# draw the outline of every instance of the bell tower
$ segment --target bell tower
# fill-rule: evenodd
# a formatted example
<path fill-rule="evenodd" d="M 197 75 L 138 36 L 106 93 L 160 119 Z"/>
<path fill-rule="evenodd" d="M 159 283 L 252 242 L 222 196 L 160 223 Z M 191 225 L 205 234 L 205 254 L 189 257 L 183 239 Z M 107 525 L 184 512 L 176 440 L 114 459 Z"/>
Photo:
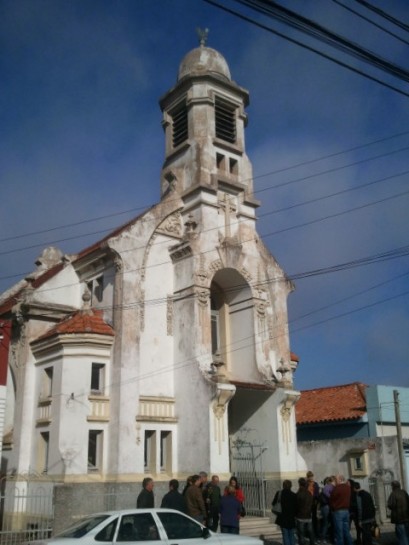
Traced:
<path fill-rule="evenodd" d="M 161 197 L 163 198 L 171 192 L 182 197 L 186 204 L 192 201 L 193 195 L 215 195 L 218 201 L 227 202 L 231 196 L 234 201 L 243 204 L 247 214 L 254 218 L 254 210 L 259 204 L 253 197 L 252 167 L 245 151 L 245 143 L 244 130 L 247 123 L 245 108 L 249 103 L 249 95 L 247 91 L 232 81 L 229 68 L 225 59 L 219 52 L 205 45 L 205 33 L 202 32 L 199 46 L 188 53 L 180 63 L 176 85 L 161 98 L 160 104 L 163 114 L 163 125 L 165 132 L 165 159 L 162 170 L 161 181 Z"/>

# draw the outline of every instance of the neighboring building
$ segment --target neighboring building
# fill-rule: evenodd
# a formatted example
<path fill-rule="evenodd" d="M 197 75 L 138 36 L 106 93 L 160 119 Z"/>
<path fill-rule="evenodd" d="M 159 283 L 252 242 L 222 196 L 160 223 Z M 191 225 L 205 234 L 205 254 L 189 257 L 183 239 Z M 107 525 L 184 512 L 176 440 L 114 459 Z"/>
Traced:
<path fill-rule="evenodd" d="M 300 399 L 296 406 L 297 436 L 299 450 L 308 466 L 319 480 L 328 475 L 339 473 L 362 482 L 364 488 L 370 488 L 376 497 L 381 511 L 385 512 L 385 500 L 389 491 L 390 482 L 394 479 L 401 480 L 400 457 L 401 452 L 408 487 L 409 463 L 409 388 L 376 385 L 368 386 L 361 383 L 354 383 L 345 385 L 302 391 Z M 397 437 L 397 424 L 395 414 L 394 390 L 398 392 L 399 407 L 403 444 L 399 444 Z"/>
<path fill-rule="evenodd" d="M 252 167 L 245 150 L 244 133 L 248 92 L 232 81 L 227 63 L 219 53 L 203 45 L 187 54 L 180 64 L 176 85 L 161 98 L 166 150 L 161 176 L 161 202 L 77 255 L 63 255 L 55 248 L 47 248 L 37 262 L 37 270 L 0 297 L 0 316 L 12 320 L 8 414 L 7 444 L 3 452 L 8 471 L 21 475 L 35 471 L 63 483 L 140 482 L 147 473 L 162 482 L 174 476 L 183 480 L 193 472 L 204 469 L 226 479 L 232 471 L 240 471 L 243 448 L 253 449 L 254 461 L 262 456 L 263 478 L 272 483 L 305 471 L 305 464 L 297 452 L 294 405 L 300 394 L 293 389 L 293 375 L 298 359 L 290 353 L 286 298 L 294 287 L 256 232 L 256 210 L 259 205 L 253 194 Z M 253 430 L 260 444 L 253 444 Z"/>

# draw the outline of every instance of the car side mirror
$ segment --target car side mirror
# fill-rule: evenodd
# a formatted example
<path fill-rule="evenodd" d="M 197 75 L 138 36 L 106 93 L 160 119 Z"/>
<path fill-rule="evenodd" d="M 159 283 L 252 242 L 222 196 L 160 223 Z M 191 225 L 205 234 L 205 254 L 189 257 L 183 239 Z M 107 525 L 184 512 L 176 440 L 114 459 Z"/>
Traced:
<path fill-rule="evenodd" d="M 211 534 L 210 535 L 210 530 L 206 527 L 204 527 L 202 531 L 202 535 L 203 539 L 207 539 L 209 538 Z"/>

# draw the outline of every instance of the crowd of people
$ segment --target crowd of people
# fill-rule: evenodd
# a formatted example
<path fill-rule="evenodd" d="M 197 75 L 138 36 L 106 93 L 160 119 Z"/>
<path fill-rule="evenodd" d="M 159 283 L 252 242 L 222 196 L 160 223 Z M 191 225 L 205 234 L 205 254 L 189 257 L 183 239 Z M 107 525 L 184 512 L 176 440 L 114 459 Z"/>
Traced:
<path fill-rule="evenodd" d="M 174 509 L 186 513 L 193 518 L 213 531 L 217 533 L 220 522 L 220 531 L 224 533 L 239 534 L 240 528 L 240 519 L 245 513 L 244 503 L 245 499 L 242 489 L 235 475 L 231 477 L 228 484 L 222 492 L 218 475 L 213 475 L 209 482 L 207 473 L 203 471 L 188 478 L 182 492 L 179 491 L 179 482 L 176 478 L 169 481 L 169 491 L 162 497 L 161 507 Z M 154 480 L 148 477 L 143 480 L 142 489 L 137 499 L 137 508 L 154 508 Z"/>
<path fill-rule="evenodd" d="M 354 525 L 356 530 L 356 545 L 372 545 L 373 537 L 377 536 L 379 529 L 376 522 L 376 508 L 371 494 L 361 488 L 360 483 L 351 479 L 346 480 L 342 475 L 325 477 L 321 487 L 315 480 L 313 473 L 308 471 L 305 478 L 298 479 L 298 492 L 291 491 L 292 483 L 288 479 L 283 482 L 282 489 L 275 494 L 272 504 L 272 511 L 277 515 L 276 524 L 280 526 L 284 545 L 295 545 L 297 533 L 298 545 L 305 545 L 307 539 L 311 545 L 333 543 L 337 545 L 352 545 L 351 526 Z M 396 533 L 400 545 L 409 545 L 409 495 L 402 490 L 398 481 L 393 481 L 391 494 L 388 501 L 388 507 L 391 511 L 391 522 L 395 523 Z"/>
<path fill-rule="evenodd" d="M 373 538 L 379 529 L 376 522 L 376 510 L 371 494 L 361 488 L 360 483 L 351 479 L 346 480 L 342 475 L 325 477 L 321 487 L 314 479 L 314 474 L 308 470 L 306 477 L 298 478 L 298 492 L 292 492 L 292 481 L 283 480 L 282 489 L 276 493 L 272 502 L 272 511 L 277 515 L 276 524 L 281 528 L 283 545 L 296 545 L 296 534 L 299 545 L 305 545 L 308 538 L 309 545 L 323 544 L 352 545 L 351 526 L 355 525 L 356 533 L 355 545 L 373 545 Z M 244 502 L 245 497 L 236 477 L 232 476 L 222 492 L 218 475 L 212 475 L 210 482 L 206 472 L 203 471 L 188 478 L 182 492 L 179 491 L 179 481 L 175 479 L 169 480 L 169 490 L 162 498 L 161 507 L 175 509 L 187 514 L 216 533 L 220 525 L 220 532 L 225 533 L 240 534 L 240 520 L 245 514 Z M 392 481 L 392 489 L 387 505 L 391 513 L 391 522 L 395 524 L 396 534 L 400 545 L 409 545 L 409 497 L 406 491 L 402 490 L 399 481 Z M 142 485 L 142 489 L 137 499 L 137 508 L 154 508 L 153 478 L 144 478 Z"/>

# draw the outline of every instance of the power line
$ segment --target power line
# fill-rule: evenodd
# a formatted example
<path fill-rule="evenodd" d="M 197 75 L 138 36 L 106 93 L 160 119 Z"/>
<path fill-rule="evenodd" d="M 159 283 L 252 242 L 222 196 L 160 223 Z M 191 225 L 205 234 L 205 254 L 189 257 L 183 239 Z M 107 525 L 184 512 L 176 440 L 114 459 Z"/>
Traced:
<path fill-rule="evenodd" d="M 259 215 L 259 218 L 274 214 L 279 213 L 303 206 L 314 203 L 357 190 L 367 187 L 372 186 L 379 183 L 409 174 L 409 170 L 400 173 L 381 178 L 373 181 L 362 184 L 319 197 L 284 207 Z"/>
<path fill-rule="evenodd" d="M 404 96 L 409 97 L 409 93 L 399 88 L 387 83 L 376 77 L 368 74 L 359 69 L 352 66 L 313 47 L 303 43 L 280 32 L 272 28 L 222 5 L 214 0 L 204 0 L 204 1 L 229 13 L 260 28 L 278 36 L 292 43 L 312 52 L 345 68 L 353 72 L 379 84 Z"/>
<path fill-rule="evenodd" d="M 399 197 L 409 195 L 409 190 L 394 195 L 355 207 L 336 213 L 311 220 L 298 224 L 284 228 L 268 233 L 264 233 L 262 237 L 263 239 L 272 236 L 286 232 L 303 227 L 315 224 L 324 221 L 345 215 L 346 214 L 367 208 Z"/>
<path fill-rule="evenodd" d="M 269 236 L 273 236 L 299 228 L 337 217 L 378 204 L 409 194 L 409 190 L 394 195 L 355 207 L 336 213 L 302 223 L 278 230 L 263 234 L 262 238 L 266 238 Z M 145 248 L 146 244 L 139 247 L 134 247 L 123 251 L 123 253 L 130 251 L 134 251 Z M 122 273 L 122 274 L 126 274 L 143 270 L 144 264 L 136 269 Z M 161 266 L 167 264 L 167 260 L 166 262 L 161 262 L 144 268 L 149 268 Z M 253 237 L 249 239 L 241 241 L 242 244 L 254 241 L 258 237 Z M 48 288 L 52 290 L 69 287 L 69 284 L 64 286 Z M 220 228 L 216 227 L 211 229 L 206 230 L 206 232 Z M 168 240 L 156 244 L 164 243 L 169 244 Z M 213 251 L 212 249 L 203 253 L 209 253 Z"/>
<path fill-rule="evenodd" d="M 341 304 L 371 291 L 409 275 L 409 271 L 406 272 L 384 281 L 373 285 L 369 287 L 337 300 L 308 312 L 296 317 L 291 320 L 291 323 L 301 320 L 324 310 L 328 310 L 328 309 Z"/>
<path fill-rule="evenodd" d="M 271 278 L 237 284 L 226 290 L 229 294 L 243 289 L 247 287 L 262 287 L 277 282 L 293 281 L 342 271 L 399 258 L 409 255 L 409 245 L 400 247 L 380 253 L 323 268 L 297 273 L 290 275 Z M 161 298 L 137 300 L 121 304 L 104 306 L 100 305 L 96 308 L 99 310 L 107 310 L 128 309 L 145 306 L 154 305 L 159 305 L 167 303 L 168 297 L 159 297 Z M 79 285 L 76 283 L 74 284 L 42 289 L 43 293 Z M 141 269 L 139 268 L 120 273 L 123 275 L 136 272 Z M 186 296 L 186 299 L 191 299 L 197 297 L 196 293 Z M 161 265 L 167 264 L 164 261 Z"/>
<path fill-rule="evenodd" d="M 376 159 L 383 158 L 408 150 L 409 146 L 405 146 L 396 150 L 394 150 L 368 158 L 352 162 L 342 166 L 329 169 L 316 173 L 273 185 L 254 191 L 254 194 L 258 194 L 273 189 L 284 187 L 292 184 L 301 182 L 319 176 L 332 173 L 365 163 Z M 113 230 L 115 231 L 121 228 L 120 227 L 112 228 L 112 227 L 92 232 L 53 240 L 46 243 L 47 245 L 59 243 L 104 233 L 108 233 Z M 31 245 L 7 250 L 0 252 L 0 256 L 24 251 L 36 248 L 40 248 L 45 246 L 44 242 Z M 140 221 L 156 221 L 156 218 L 140 218 Z M 258 176 L 258 178 L 269 175 L 267 174 Z M 242 184 L 248 180 L 240 180 Z M 154 206 L 146 211 L 147 212 L 153 208 Z M 129 220 L 128 222 L 136 220 Z"/>
<path fill-rule="evenodd" d="M 385 59 L 365 48 L 324 27 L 316 22 L 293 11 L 277 3 L 273 0 L 233 0 L 237 3 L 250 8 L 269 17 L 277 20 L 295 29 L 335 48 L 394 76 L 405 81 L 409 81 L 409 72 L 400 66 Z"/>
<path fill-rule="evenodd" d="M 366 17 L 357 11 L 344 4 L 338 0 L 332 0 L 333 2 L 348 11 L 384 32 L 398 40 L 407 45 L 409 45 L 409 41 L 406 40 L 382 26 L 376 23 L 370 19 Z"/>
<path fill-rule="evenodd" d="M 364 6 L 369 10 L 374 11 L 372 12 L 376 13 L 385 19 L 391 22 L 397 26 L 407 31 L 409 31 L 409 26 L 401 21 L 392 16 L 383 10 L 374 6 L 368 2 L 364 0 L 354 0 L 358 3 Z"/>
<path fill-rule="evenodd" d="M 329 159 L 345 154 L 360 150 L 364 148 L 405 136 L 409 135 L 409 131 L 404 131 L 399 133 L 368 142 L 343 150 L 331 153 L 317 158 L 304 161 L 252 177 L 255 180 L 276 174 L 282 173 L 291 170 L 304 166 L 311 165 Z M 134 212 L 148 210 L 156 205 L 149 202 L 149 204 L 139 206 L 117 212 L 79 221 L 52 227 L 36 231 L 32 231 L 3 238 L 0 238 L 0 243 L 4 242 L 46 233 L 58 230 L 85 224 Z M 409 149 L 405 147 L 391 152 L 392 154 Z M 369 160 L 386 156 L 382 154 L 370 159 Z M 245 179 L 240 181 L 244 183 L 252 180 L 251 179 Z M 265 190 L 255 190 L 255 194 Z M 168 202 L 172 202 L 171 198 Z"/>
<path fill-rule="evenodd" d="M 133 383 L 138 382 L 188 367 L 197 361 L 203 354 L 197 354 L 189 358 L 152 370 L 146 372 L 127 379 L 122 381 L 112 382 L 106 386 L 110 389 Z M 399 294 L 382 299 L 370 304 L 365 305 L 337 315 L 303 326 L 301 326 L 292 330 L 293 333 L 321 325 L 336 320 L 343 318 L 351 314 L 354 314 L 401 297 L 407 296 L 409 291 L 405 291 Z M 225 355 L 232 354 L 258 345 L 266 341 L 263 339 L 255 342 L 253 334 L 252 336 L 242 338 L 235 342 L 228 345 L 223 353 Z M 228 348 L 249 339 L 253 339 L 251 343 L 229 350 Z M 282 333 L 269 340 L 275 340 L 287 333 Z M 64 393 L 52 394 L 56 397 L 63 395 L 69 395 Z M 280 324 L 278 327 L 282 328 L 284 324 Z M 290 320 L 287 325 L 291 324 Z M 266 329 L 264 333 L 268 331 Z"/>

